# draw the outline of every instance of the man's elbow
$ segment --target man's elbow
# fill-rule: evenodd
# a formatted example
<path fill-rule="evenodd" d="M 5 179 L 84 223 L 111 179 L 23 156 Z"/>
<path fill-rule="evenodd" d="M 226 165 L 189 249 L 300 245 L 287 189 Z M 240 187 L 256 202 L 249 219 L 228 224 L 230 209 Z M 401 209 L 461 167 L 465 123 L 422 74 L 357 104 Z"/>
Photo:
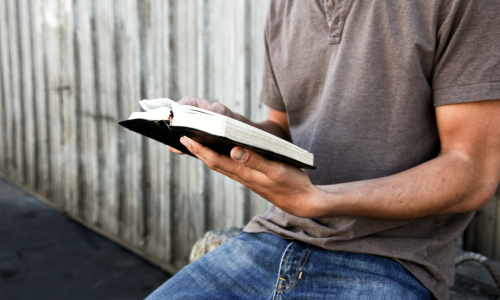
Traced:
<path fill-rule="evenodd" d="M 499 184 L 500 183 L 496 180 L 487 179 L 485 178 L 483 183 L 478 186 L 467 198 L 464 209 L 464 211 L 477 211 L 481 209 L 488 204 L 488 203 L 494 196 Z"/>

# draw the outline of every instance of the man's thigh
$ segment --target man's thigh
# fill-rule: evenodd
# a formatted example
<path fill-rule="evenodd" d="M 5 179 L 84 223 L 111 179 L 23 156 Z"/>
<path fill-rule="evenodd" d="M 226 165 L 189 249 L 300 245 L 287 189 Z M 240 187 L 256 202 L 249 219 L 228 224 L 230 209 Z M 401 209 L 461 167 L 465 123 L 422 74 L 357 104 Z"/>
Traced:
<path fill-rule="evenodd" d="M 266 233 L 250 234 L 243 232 L 236 238 L 230 240 L 191 264 L 185 267 L 148 297 L 146 300 L 173 299 L 271 299 L 272 297 L 282 254 L 288 245 L 287 241 L 275 235 Z"/>
<path fill-rule="evenodd" d="M 283 300 L 288 299 L 353 299 L 362 300 L 403 299 L 407 300 L 416 299 L 431 299 L 430 292 L 408 271 L 399 263 L 391 259 L 373 255 L 325 250 L 308 245 L 292 243 L 288 248 L 285 255 L 287 259 L 282 261 L 280 269 L 279 284 L 276 288 L 273 299 Z"/>
<path fill-rule="evenodd" d="M 402 265 L 391 259 L 371 255 L 323 250 L 306 244 L 288 241 L 269 233 L 248 234 L 243 232 L 236 238 L 231 240 L 184 268 L 145 300 L 173 299 L 328 299 L 430 299 L 430 293 Z"/>

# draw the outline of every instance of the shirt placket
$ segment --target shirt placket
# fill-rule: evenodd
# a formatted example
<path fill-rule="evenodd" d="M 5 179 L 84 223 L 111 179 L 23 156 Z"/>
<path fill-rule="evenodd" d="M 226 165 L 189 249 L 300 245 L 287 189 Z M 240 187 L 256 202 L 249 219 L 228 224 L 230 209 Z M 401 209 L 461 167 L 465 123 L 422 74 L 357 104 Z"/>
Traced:
<path fill-rule="evenodd" d="M 335 5 L 332 0 L 323 0 L 324 3 L 325 13 L 329 27 L 329 33 L 328 40 L 329 44 L 336 44 L 340 43 L 347 14 L 349 4 L 349 0 L 337 0 Z"/>

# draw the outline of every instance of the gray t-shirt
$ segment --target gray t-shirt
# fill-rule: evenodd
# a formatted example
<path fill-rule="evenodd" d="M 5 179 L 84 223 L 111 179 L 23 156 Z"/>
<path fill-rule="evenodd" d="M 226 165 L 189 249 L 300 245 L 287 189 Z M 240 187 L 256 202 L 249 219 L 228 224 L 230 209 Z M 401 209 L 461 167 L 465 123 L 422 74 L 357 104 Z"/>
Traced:
<path fill-rule="evenodd" d="M 287 113 L 293 143 L 315 154 L 316 170 L 306 172 L 313 183 L 319 185 L 342 183 L 387 176 L 409 169 L 433 158 L 439 153 L 440 145 L 434 106 L 500 98 L 500 2 L 493 0 L 415 0 L 409 1 L 387 0 L 369 1 L 339 0 L 335 6 L 331 0 L 306 0 L 294 1 L 272 0 L 265 33 L 267 55 L 265 65 L 261 101 L 273 109 Z M 393 258 L 401 262 L 439 299 L 448 299 L 448 290 L 454 279 L 454 238 L 461 233 L 472 218 L 473 213 L 431 216 L 407 220 L 391 220 L 351 217 L 312 219 L 299 218 L 272 207 L 267 213 L 254 217 L 244 230 L 248 232 L 270 232 L 285 238 L 303 241 L 326 249 L 374 254 Z"/>

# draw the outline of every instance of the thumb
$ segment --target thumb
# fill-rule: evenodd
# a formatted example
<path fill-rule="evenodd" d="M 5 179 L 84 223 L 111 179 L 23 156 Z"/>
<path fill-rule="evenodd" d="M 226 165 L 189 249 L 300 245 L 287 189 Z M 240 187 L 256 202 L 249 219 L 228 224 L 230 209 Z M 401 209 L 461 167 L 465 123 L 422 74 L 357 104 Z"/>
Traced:
<path fill-rule="evenodd" d="M 269 172 L 275 162 L 267 160 L 259 154 L 239 146 L 233 148 L 230 154 L 232 159 L 241 164 L 249 168 L 256 170 L 265 174 Z"/>

